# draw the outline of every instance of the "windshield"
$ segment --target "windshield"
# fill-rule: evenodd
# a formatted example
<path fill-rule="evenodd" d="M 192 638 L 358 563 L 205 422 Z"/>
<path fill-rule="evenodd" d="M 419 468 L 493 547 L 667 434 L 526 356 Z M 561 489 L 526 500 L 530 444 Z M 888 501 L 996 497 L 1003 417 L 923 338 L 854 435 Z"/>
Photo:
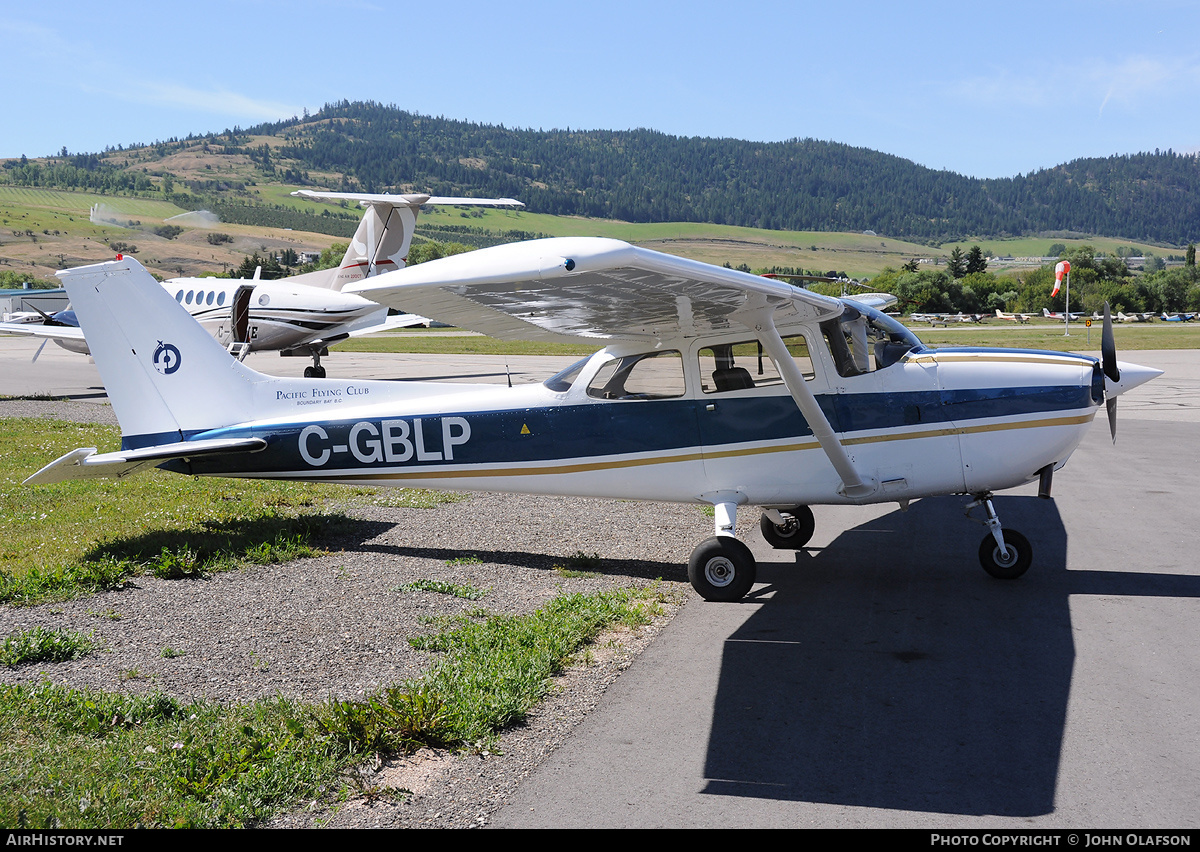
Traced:
<path fill-rule="evenodd" d="M 845 299 L 845 308 L 840 318 L 822 323 L 821 329 L 826 338 L 838 372 L 843 377 L 858 375 L 891 366 L 910 351 L 925 349 L 924 345 L 914 333 L 894 319 L 873 308 Z"/>
<path fill-rule="evenodd" d="M 542 382 L 550 390 L 561 393 L 569 390 L 573 383 L 577 379 L 580 372 L 592 357 L 589 355 L 571 365 Z"/>

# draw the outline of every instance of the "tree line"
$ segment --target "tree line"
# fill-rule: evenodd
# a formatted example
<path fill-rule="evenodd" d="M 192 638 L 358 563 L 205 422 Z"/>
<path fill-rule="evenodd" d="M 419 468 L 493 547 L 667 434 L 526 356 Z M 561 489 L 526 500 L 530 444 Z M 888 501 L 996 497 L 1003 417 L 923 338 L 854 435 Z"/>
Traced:
<path fill-rule="evenodd" d="M 957 275 L 950 266 L 936 269 L 921 269 L 911 265 L 899 269 L 887 269 L 870 281 L 872 289 L 897 295 L 901 312 L 991 314 L 996 310 L 1040 314 L 1043 308 L 1061 312 L 1067 308 L 1065 289 L 1051 297 L 1055 281 L 1054 265 L 1045 265 L 1035 270 L 997 274 L 979 269 Z M 1200 311 L 1200 273 L 1196 267 L 1194 246 L 1189 246 L 1185 265 L 1161 269 L 1145 274 L 1135 274 L 1120 257 L 1101 255 L 1091 246 L 1084 245 L 1064 252 L 1062 258 L 1070 262 L 1070 285 L 1071 311 L 1099 312 L 1106 300 L 1114 313 Z"/>

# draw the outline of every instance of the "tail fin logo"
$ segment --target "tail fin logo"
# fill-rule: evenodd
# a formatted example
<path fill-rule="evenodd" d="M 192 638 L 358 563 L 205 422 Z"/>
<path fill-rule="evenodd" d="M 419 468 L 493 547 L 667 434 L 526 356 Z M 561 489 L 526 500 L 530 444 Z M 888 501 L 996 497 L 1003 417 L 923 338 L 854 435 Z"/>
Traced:
<path fill-rule="evenodd" d="M 155 369 L 163 375 L 170 375 L 177 371 L 181 363 L 181 354 L 177 347 L 171 344 L 159 341 L 152 358 Z"/>

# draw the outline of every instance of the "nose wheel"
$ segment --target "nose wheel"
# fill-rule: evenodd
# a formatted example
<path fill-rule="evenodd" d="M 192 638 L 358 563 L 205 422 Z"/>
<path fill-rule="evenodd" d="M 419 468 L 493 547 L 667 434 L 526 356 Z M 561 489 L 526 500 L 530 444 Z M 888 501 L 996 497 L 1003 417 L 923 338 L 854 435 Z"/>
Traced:
<path fill-rule="evenodd" d="M 980 505 L 984 506 L 987 517 L 982 521 L 972 518 L 988 527 L 989 533 L 981 542 L 979 550 L 979 559 L 982 567 L 989 575 L 998 579 L 1016 579 L 1027 571 L 1032 561 L 1032 547 L 1024 535 L 1014 530 L 1004 530 L 992 503 L 991 494 L 987 493 L 979 496 L 965 508 L 969 518 L 971 510 Z"/>
<path fill-rule="evenodd" d="M 999 579 L 1014 579 L 1027 572 L 1032 560 L 1032 547 L 1024 536 L 1014 530 L 1009 530 L 1004 533 L 1004 550 L 990 533 L 982 540 L 979 551 L 980 564 L 988 574 Z"/>

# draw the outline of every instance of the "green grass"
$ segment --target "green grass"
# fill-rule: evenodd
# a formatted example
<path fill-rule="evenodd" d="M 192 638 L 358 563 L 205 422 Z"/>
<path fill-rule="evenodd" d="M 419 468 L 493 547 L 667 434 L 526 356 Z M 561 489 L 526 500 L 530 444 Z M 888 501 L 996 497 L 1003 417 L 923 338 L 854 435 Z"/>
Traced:
<path fill-rule="evenodd" d="M 21 481 L 45 464 L 79 445 L 116 450 L 120 440 L 113 427 L 38 419 L 8 419 L 0 436 L 0 601 L 25 604 L 71 597 L 119 586 L 130 576 L 148 572 L 164 577 L 190 576 L 251 563 L 270 563 L 312 554 L 318 537 L 345 520 L 343 515 L 321 513 L 328 500 L 375 493 L 366 489 L 351 490 L 312 484 L 193 478 L 158 471 L 121 480 L 81 480 L 49 486 L 27 487 Z"/>
<path fill-rule="evenodd" d="M 966 324 L 932 327 L 927 323 L 906 322 L 921 340 L 931 346 L 983 346 L 1046 349 L 1061 351 L 1097 351 L 1100 346 L 1100 324 L 1094 322 L 1090 337 L 1082 322 L 1071 324 L 1071 337 L 1063 337 L 1063 323 L 1034 321 L 1023 326 L 995 318 L 983 324 Z M 438 336 L 435 329 L 427 333 L 389 333 L 358 338 L 338 346 L 345 351 L 415 354 L 502 355 L 535 355 L 581 357 L 598 350 L 602 343 L 570 345 L 497 340 L 486 336 Z M 1200 323 L 1152 323 L 1114 324 L 1114 333 L 1118 351 L 1149 349 L 1200 349 Z"/>
<path fill-rule="evenodd" d="M 627 590 L 561 597 L 526 616 L 493 616 L 459 623 L 423 642 L 442 657 L 425 676 L 372 694 L 364 700 L 307 705 L 281 698 L 227 706 L 206 702 L 185 703 L 161 694 L 127 696 L 49 685 L 0 685 L 0 826 L 30 828 L 235 827 L 259 824 L 274 814 L 318 798 L 333 799 L 346 787 L 345 769 L 376 754 L 401 752 L 425 746 L 466 748 L 488 745 L 501 730 L 522 720 L 550 689 L 550 683 L 606 625 L 644 623 L 654 612 L 659 600 L 655 590 Z"/>
<path fill-rule="evenodd" d="M 52 630 L 39 626 L 30 629 L 19 631 L 7 637 L 0 651 L 0 664 L 11 667 L 42 662 L 62 662 L 86 655 L 96 648 L 95 637 L 68 630 Z"/>
<path fill-rule="evenodd" d="M 931 346 L 978 346 L 1043 349 L 1058 351 L 1095 352 L 1101 348 L 1101 323 L 1094 323 L 1089 332 L 1082 322 L 1070 324 L 1070 337 L 1064 336 L 1064 324 L 1060 322 L 1031 322 L 1025 326 L 1002 320 L 993 320 L 984 325 L 964 324 L 959 326 L 931 327 L 926 323 L 907 323 L 923 342 Z M 1200 323 L 1152 323 L 1114 324 L 1114 339 L 1118 352 L 1154 349 L 1200 349 Z"/>

